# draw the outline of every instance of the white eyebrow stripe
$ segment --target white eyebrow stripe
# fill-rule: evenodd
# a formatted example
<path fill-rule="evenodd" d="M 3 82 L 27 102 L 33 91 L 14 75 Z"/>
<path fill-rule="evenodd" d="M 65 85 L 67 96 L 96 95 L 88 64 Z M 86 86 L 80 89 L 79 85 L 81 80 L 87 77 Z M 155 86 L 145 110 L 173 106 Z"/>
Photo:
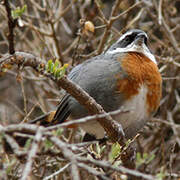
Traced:
<path fill-rule="evenodd" d="M 116 43 L 117 43 L 123 40 L 125 37 L 130 35 L 134 33 L 135 32 L 131 31 L 129 32 L 128 32 L 124 34 L 118 39 Z M 146 33 L 144 32 L 142 32 L 146 37 L 148 40 L 148 37 Z"/>
<path fill-rule="evenodd" d="M 130 32 L 128 32 L 124 34 L 118 39 L 117 44 L 120 40 L 121 41 L 127 36 L 133 33 L 131 30 Z"/>

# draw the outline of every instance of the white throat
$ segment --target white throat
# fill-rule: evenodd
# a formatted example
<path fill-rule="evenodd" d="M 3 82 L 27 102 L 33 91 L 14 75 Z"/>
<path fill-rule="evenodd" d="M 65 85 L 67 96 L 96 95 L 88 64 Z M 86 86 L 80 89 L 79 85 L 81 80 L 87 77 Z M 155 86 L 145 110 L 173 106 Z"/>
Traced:
<path fill-rule="evenodd" d="M 142 46 L 133 45 L 131 44 L 124 48 L 117 48 L 113 50 L 109 50 L 105 53 L 112 54 L 127 52 L 138 52 L 143 54 L 156 64 L 157 64 L 157 62 L 154 56 L 150 51 L 147 46 L 143 43 Z"/>

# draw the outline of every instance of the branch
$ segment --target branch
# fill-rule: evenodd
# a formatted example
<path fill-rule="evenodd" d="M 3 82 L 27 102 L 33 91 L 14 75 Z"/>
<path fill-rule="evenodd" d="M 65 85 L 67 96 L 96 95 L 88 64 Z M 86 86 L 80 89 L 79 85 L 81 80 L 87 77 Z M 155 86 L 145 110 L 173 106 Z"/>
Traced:
<path fill-rule="evenodd" d="M 38 150 L 39 144 L 41 142 L 42 138 L 43 130 L 45 128 L 39 127 L 35 136 L 34 141 L 32 144 L 32 147 L 28 154 L 28 156 L 26 164 L 24 169 L 23 172 L 21 180 L 25 180 L 29 178 L 28 177 L 30 173 L 32 168 L 33 160 Z"/>
<path fill-rule="evenodd" d="M 176 127 L 175 126 L 176 125 L 174 125 L 172 126 L 171 126 L 173 131 L 176 138 L 177 143 L 180 147 L 180 140 L 178 131 Z M 168 111 L 167 114 L 168 120 L 169 120 L 171 124 L 174 124 L 174 121 L 172 116 L 172 112 Z"/>
<path fill-rule="evenodd" d="M 4 0 L 4 5 L 6 9 L 8 20 L 8 25 L 9 31 L 8 36 L 9 48 L 9 52 L 10 54 L 14 54 L 15 51 L 14 46 L 14 29 L 17 24 L 17 19 L 13 19 L 11 13 L 11 9 L 9 4 L 9 0 Z"/>
<path fill-rule="evenodd" d="M 118 19 L 129 12 L 130 11 L 137 6 L 138 6 L 143 2 L 141 1 L 140 1 L 136 3 L 131 6 L 126 10 L 120 14 L 111 18 L 114 20 L 117 20 Z"/>
<path fill-rule="evenodd" d="M 52 174 L 44 178 L 43 180 L 47 180 L 51 179 L 55 176 L 61 173 L 67 168 L 69 167 L 71 163 L 69 163 L 67 164 L 63 167 L 59 169 L 59 170 Z"/>
<path fill-rule="evenodd" d="M 75 157 L 71 150 L 69 150 L 65 143 L 59 140 L 59 138 L 55 137 L 50 137 L 49 139 L 59 148 L 60 148 L 65 157 L 69 160 L 70 160 L 71 164 L 71 175 L 73 180 L 80 180 L 79 173 L 77 165 L 77 161 L 76 156 Z"/>
<path fill-rule="evenodd" d="M 180 47 L 179 49 L 178 44 L 174 36 L 169 27 L 166 23 L 163 17 L 162 18 L 162 24 L 164 29 L 167 34 L 167 36 L 172 45 L 176 51 L 180 54 Z"/>
<path fill-rule="evenodd" d="M 12 65 L 17 64 L 15 65 L 26 67 L 24 66 L 29 66 L 41 74 L 49 78 L 55 82 L 61 87 L 78 100 L 80 104 L 81 104 L 92 114 L 104 114 L 106 113 L 100 105 L 96 103 L 96 101 L 85 92 L 82 88 L 75 84 L 70 80 L 65 77 L 62 78 L 58 80 L 53 76 L 52 75 L 45 72 L 45 66 L 44 61 L 39 58 L 38 58 L 31 54 L 22 52 L 17 52 L 13 55 L 8 55 L 0 59 L 0 69 L 4 68 L 8 65 Z M 107 115 L 107 116 L 97 120 L 105 130 L 110 139 L 114 142 L 118 141 L 121 145 L 125 145 L 124 133 L 122 128 L 120 124 L 113 120 L 110 115 Z"/>
<path fill-rule="evenodd" d="M 54 176 L 65 170 L 70 164 L 71 166 L 71 171 L 72 179 L 75 180 L 81 179 L 79 177 L 79 171 L 78 167 L 80 167 L 86 170 L 90 173 L 94 175 L 96 175 L 100 178 L 104 179 L 108 179 L 107 174 L 102 172 L 96 171 L 96 169 L 89 166 L 88 165 L 88 164 L 92 164 L 98 167 L 102 168 L 106 168 L 107 170 L 111 170 L 125 174 L 127 174 L 134 177 L 134 180 L 137 176 L 137 178 L 141 177 L 145 179 L 152 180 L 156 178 L 152 176 L 135 170 L 132 170 L 122 166 L 117 167 L 106 161 L 98 160 L 93 159 L 88 157 L 84 157 L 84 154 L 77 154 L 77 150 L 80 150 L 80 147 L 84 144 L 86 145 L 87 143 L 73 144 L 69 144 L 62 141 L 57 137 L 55 136 L 53 132 L 49 131 L 47 131 L 44 127 L 36 125 L 18 124 L 14 124 L 16 125 L 9 125 L 5 127 L 4 127 L 0 125 L 0 132 L 6 135 L 13 132 L 28 130 L 33 132 L 34 136 L 33 144 L 32 145 L 30 150 L 27 155 L 26 155 L 26 151 L 19 155 L 21 155 L 28 156 L 28 158 L 24 169 L 22 178 L 20 179 L 27 179 L 27 178 L 29 174 L 31 170 L 32 172 L 32 161 L 36 156 L 34 155 L 39 155 L 38 152 L 38 147 L 40 147 L 40 142 L 43 141 L 43 138 L 48 138 L 61 152 L 54 151 L 54 155 L 59 156 L 62 152 L 62 156 L 66 158 L 69 162 L 69 163 L 55 173 L 45 178 L 45 179 L 49 179 L 49 178 Z M 84 167 L 81 165 L 85 164 Z M 16 152 L 19 154 L 16 150 L 15 154 Z"/>
<path fill-rule="evenodd" d="M 57 38 L 55 28 L 53 23 L 51 22 L 49 22 L 51 28 L 52 34 L 52 38 L 53 38 L 56 51 L 56 52 L 58 55 L 58 59 L 61 63 L 62 66 L 64 63 L 63 57 L 61 49 L 60 44 Z"/>
<path fill-rule="evenodd" d="M 180 48 L 178 47 L 178 43 L 173 33 L 167 23 L 162 14 L 161 15 L 160 17 L 161 21 L 151 14 L 151 10 L 147 5 L 146 3 L 142 3 L 146 6 L 147 6 L 150 16 L 156 21 L 158 26 L 161 28 L 163 28 L 164 32 L 166 33 L 166 37 L 167 37 L 174 48 L 176 50 L 179 55 L 180 53 Z M 156 10 L 158 14 L 160 13 L 159 10 L 159 8 L 156 1 L 154 0 L 153 1 L 153 3 Z M 159 25 L 159 20 L 162 23 L 160 24 Z M 160 3 L 162 3 L 161 0 Z M 161 6 L 161 5 L 162 4 L 158 5 Z"/>
<path fill-rule="evenodd" d="M 125 173 L 131 175 L 135 177 L 139 177 L 139 178 L 141 177 L 148 180 L 155 180 L 155 177 L 151 176 L 152 175 L 145 174 L 135 170 L 128 169 L 122 166 L 117 166 L 119 167 L 113 166 L 109 163 L 105 161 L 102 160 L 100 161 L 93 159 L 82 157 L 77 157 L 77 159 L 78 161 L 86 163 L 86 164 L 89 163 L 96 165 L 100 167 L 102 167 L 113 170 L 114 171 L 119 172 L 124 174 Z"/>
<path fill-rule="evenodd" d="M 45 128 L 48 130 L 52 130 L 62 127 L 67 127 L 73 125 L 77 125 L 85 123 L 88 121 L 89 121 L 105 118 L 107 116 L 117 115 L 127 113 L 131 112 L 129 111 L 131 110 L 126 110 L 120 109 L 115 111 L 114 111 L 103 114 L 98 114 L 90 116 L 87 116 L 79 119 L 66 122 L 52 126 Z"/>
<path fill-rule="evenodd" d="M 97 52 L 99 55 L 103 50 L 103 48 L 107 39 L 109 32 L 109 30 L 111 29 L 113 22 L 117 19 L 112 17 L 114 17 L 119 6 L 122 0 L 116 0 L 116 2 L 115 2 L 113 7 L 112 8 L 111 14 L 109 20 L 109 21 L 105 19 L 105 18 L 100 8 L 99 4 L 97 0 L 95 0 L 95 2 L 97 6 L 99 12 L 101 16 L 101 17 L 106 24 L 106 28 L 104 32 L 103 36 L 100 42 Z"/>

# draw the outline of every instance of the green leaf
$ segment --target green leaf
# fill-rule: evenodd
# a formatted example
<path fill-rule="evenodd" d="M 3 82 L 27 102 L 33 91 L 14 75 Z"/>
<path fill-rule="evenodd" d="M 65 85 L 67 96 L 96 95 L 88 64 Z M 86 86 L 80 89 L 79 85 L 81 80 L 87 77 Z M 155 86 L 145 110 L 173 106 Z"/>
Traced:
<path fill-rule="evenodd" d="M 57 69 L 55 75 L 56 78 L 59 79 L 63 77 L 65 75 L 67 67 L 68 67 L 68 64 L 64 64 L 64 66 L 60 68 Z"/>
<path fill-rule="evenodd" d="M 52 72 L 53 70 L 54 63 L 53 62 L 51 58 L 47 63 L 46 66 L 46 71 L 48 72 Z"/>
<path fill-rule="evenodd" d="M 60 63 L 56 58 L 55 64 L 54 62 L 54 67 L 57 68 L 59 68 L 60 64 Z"/>
<path fill-rule="evenodd" d="M 121 147 L 119 143 L 117 142 L 113 144 L 111 150 L 110 159 L 113 160 L 115 159 L 120 155 L 121 151 Z"/>
<path fill-rule="evenodd" d="M 57 59 L 54 64 L 52 60 L 49 60 L 46 65 L 46 70 L 47 72 L 52 74 L 52 75 L 58 79 L 62 78 L 64 75 L 68 66 L 68 64 L 64 64 L 61 68 L 60 65 L 60 63 Z"/>
<path fill-rule="evenodd" d="M 16 163 L 16 159 L 12 159 L 7 165 L 6 169 L 6 173 L 9 174 L 10 174 L 10 173 L 13 169 Z"/>
<path fill-rule="evenodd" d="M 166 172 L 164 170 L 164 166 L 163 168 L 162 166 L 160 171 L 156 176 L 156 180 L 163 180 L 166 176 Z"/>
<path fill-rule="evenodd" d="M 141 166 L 143 164 L 148 164 L 156 157 L 154 156 L 156 155 L 152 154 L 143 153 L 142 157 L 141 154 L 138 152 L 137 151 L 136 158 L 136 166 L 138 169 L 140 165 Z"/>
<path fill-rule="evenodd" d="M 143 159 L 147 159 L 148 158 L 148 154 L 147 153 L 143 153 Z"/>
<path fill-rule="evenodd" d="M 3 72 L 7 72 L 7 68 L 2 68 L 1 72 L 2 71 Z"/>
<path fill-rule="evenodd" d="M 53 145 L 53 143 L 47 139 L 45 141 L 45 148 L 48 149 L 52 147 Z"/>
<path fill-rule="evenodd" d="M 52 133 L 56 136 L 61 136 L 64 130 L 62 129 L 64 128 L 58 128 L 57 130 Z"/>
<path fill-rule="evenodd" d="M 149 157 L 146 162 L 146 164 L 148 164 L 155 158 L 155 154 L 153 154 L 150 156 Z"/>
<path fill-rule="evenodd" d="M 55 76 L 57 69 L 54 65 L 53 63 L 53 67 L 51 73 L 53 73 L 54 77 Z"/>
<path fill-rule="evenodd" d="M 106 147 L 106 145 L 102 145 L 104 146 L 100 145 L 97 141 L 95 148 L 96 148 L 95 154 L 96 152 L 97 157 L 101 158 L 101 156 L 103 152 Z"/>
<path fill-rule="evenodd" d="M 28 139 L 25 144 L 25 148 L 28 149 L 30 147 L 32 140 L 33 139 Z"/>
<path fill-rule="evenodd" d="M 136 157 L 136 166 L 137 168 L 143 164 L 144 162 L 144 160 L 141 156 L 140 152 L 137 152 Z"/>
<path fill-rule="evenodd" d="M 22 14 L 26 11 L 27 7 L 27 5 L 24 5 L 22 8 L 18 7 L 14 10 L 11 11 L 11 16 L 12 14 L 13 19 L 17 19 L 17 18 L 22 16 Z"/>
<path fill-rule="evenodd" d="M 57 69 L 55 73 L 55 76 L 57 79 L 61 77 L 61 69 Z"/>
<path fill-rule="evenodd" d="M 101 153 L 101 148 L 99 144 L 100 143 L 96 143 L 96 151 L 99 156 Z"/>

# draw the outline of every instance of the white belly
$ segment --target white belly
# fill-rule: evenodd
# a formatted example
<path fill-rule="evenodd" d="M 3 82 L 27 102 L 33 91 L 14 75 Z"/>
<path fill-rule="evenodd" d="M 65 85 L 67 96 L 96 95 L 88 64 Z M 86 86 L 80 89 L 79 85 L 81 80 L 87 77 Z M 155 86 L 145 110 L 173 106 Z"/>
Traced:
<path fill-rule="evenodd" d="M 148 118 L 147 111 L 146 98 L 147 92 L 147 88 L 144 86 L 142 86 L 139 90 L 139 94 L 136 96 L 134 96 L 123 104 L 123 109 L 131 111 L 128 113 L 126 113 L 113 116 L 113 119 L 119 122 L 122 126 L 125 132 L 125 136 L 126 134 L 127 138 L 130 138 L 136 135 L 139 130 L 143 127 L 145 123 Z M 103 138 L 104 136 L 104 130 L 98 122 L 94 121 L 90 121 L 90 122 L 81 125 L 81 127 L 82 129 L 90 134 L 91 134 L 95 135 L 97 139 Z"/>

